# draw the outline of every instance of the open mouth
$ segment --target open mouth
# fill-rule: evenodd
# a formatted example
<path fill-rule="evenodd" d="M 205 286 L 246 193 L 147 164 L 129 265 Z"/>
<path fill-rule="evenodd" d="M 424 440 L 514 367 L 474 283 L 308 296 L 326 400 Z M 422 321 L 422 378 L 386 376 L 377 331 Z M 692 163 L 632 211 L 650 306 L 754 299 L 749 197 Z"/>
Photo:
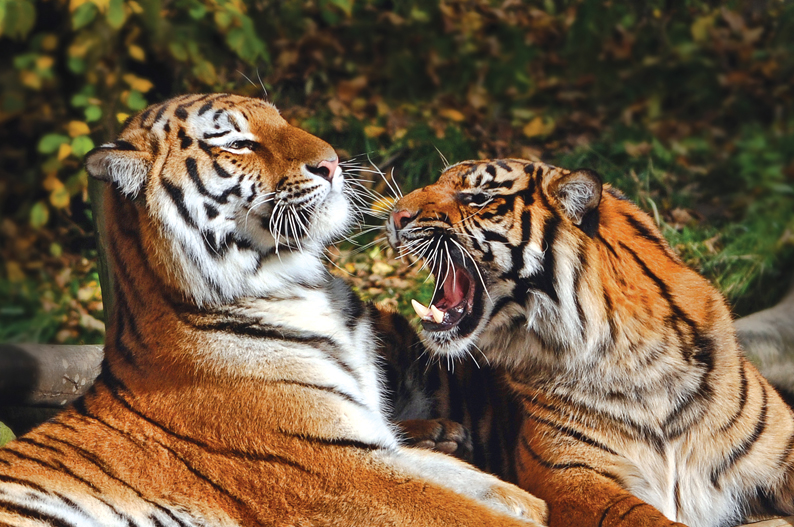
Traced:
<path fill-rule="evenodd" d="M 419 317 L 425 331 L 432 332 L 449 331 L 471 317 L 474 305 L 475 294 L 478 287 L 472 273 L 466 266 L 451 260 L 436 265 L 433 273 L 436 279 L 437 286 L 429 307 L 424 306 L 416 300 L 412 300 L 413 307 Z"/>

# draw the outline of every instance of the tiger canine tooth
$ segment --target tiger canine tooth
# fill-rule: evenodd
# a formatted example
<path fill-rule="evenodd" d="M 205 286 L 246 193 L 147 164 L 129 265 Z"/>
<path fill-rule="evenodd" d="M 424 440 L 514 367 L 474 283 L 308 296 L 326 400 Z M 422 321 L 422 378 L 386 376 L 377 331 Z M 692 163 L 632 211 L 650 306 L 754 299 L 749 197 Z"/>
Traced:
<path fill-rule="evenodd" d="M 438 324 L 439 324 L 443 321 L 444 317 L 444 312 L 440 311 L 436 306 L 431 304 L 429 310 L 432 315 L 433 320 Z"/>
<path fill-rule="evenodd" d="M 411 301 L 412 306 L 419 317 L 423 319 L 427 317 L 428 313 L 430 313 L 430 309 L 429 309 L 413 298 Z"/>

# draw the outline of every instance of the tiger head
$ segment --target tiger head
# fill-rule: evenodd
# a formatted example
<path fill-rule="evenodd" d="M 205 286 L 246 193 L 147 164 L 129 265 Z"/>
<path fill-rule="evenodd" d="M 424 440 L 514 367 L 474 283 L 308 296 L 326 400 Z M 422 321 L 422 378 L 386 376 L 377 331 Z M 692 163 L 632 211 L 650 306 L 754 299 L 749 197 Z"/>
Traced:
<path fill-rule="evenodd" d="M 501 160 L 467 161 L 448 167 L 436 183 L 410 193 L 396 203 L 387 228 L 390 243 L 401 253 L 424 259 L 436 278 L 436 288 L 429 308 L 413 303 L 423 322 L 425 342 L 437 352 L 455 356 L 465 352 L 484 333 L 494 335 L 515 325 L 518 320 L 527 326 L 538 311 L 559 301 L 565 294 L 559 290 L 557 273 L 564 271 L 570 274 L 574 268 L 563 269 L 566 249 L 584 244 L 598 225 L 598 207 L 602 197 L 601 178 L 591 170 L 572 171 L 522 160 Z"/>
<path fill-rule="evenodd" d="M 226 302 L 245 296 L 261 296 L 292 282 L 315 280 L 324 270 L 318 257 L 326 245 L 345 232 L 352 220 L 352 208 L 345 194 L 345 184 L 335 151 L 324 141 L 287 123 L 273 105 L 262 100 L 226 94 L 185 95 L 148 108 L 127 121 L 117 140 L 103 145 L 87 154 L 86 167 L 91 176 L 109 182 L 124 202 L 134 203 L 138 211 L 136 218 L 117 217 L 119 223 L 138 221 L 139 236 L 154 270 L 165 283 L 199 305 Z"/>

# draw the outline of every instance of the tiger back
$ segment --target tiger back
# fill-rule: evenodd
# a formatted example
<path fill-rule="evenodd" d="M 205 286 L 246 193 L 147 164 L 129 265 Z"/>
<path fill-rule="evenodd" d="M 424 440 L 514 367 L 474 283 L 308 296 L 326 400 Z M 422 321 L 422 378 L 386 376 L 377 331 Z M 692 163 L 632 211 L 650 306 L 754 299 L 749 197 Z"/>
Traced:
<path fill-rule="evenodd" d="M 349 525 L 537 525 L 546 511 L 541 500 L 446 456 L 401 447 L 393 427 L 386 421 L 376 349 L 375 311 L 361 302 L 346 284 L 329 276 L 320 259 L 325 246 L 343 233 L 355 217 L 335 151 L 327 143 L 287 123 L 269 102 L 226 94 L 182 96 L 148 108 L 128 121 L 118 138 L 88 153 L 86 165 L 89 175 L 109 182 L 105 197 L 108 249 L 115 285 L 101 374 L 88 393 L 59 415 L 0 449 L 0 525 L 160 526 Z"/>
<path fill-rule="evenodd" d="M 571 171 L 523 159 L 466 161 L 447 168 L 436 183 L 410 193 L 396 203 L 388 228 L 391 243 L 400 251 L 426 260 L 438 283 L 430 307 L 418 306 L 425 344 L 437 354 L 456 357 L 483 352 L 492 368 L 478 376 L 507 390 L 496 398 L 499 410 L 515 411 L 508 426 L 498 422 L 482 423 L 468 414 L 477 449 L 490 449 L 486 437 L 494 437 L 493 428 L 521 428 L 504 434 L 508 443 L 499 453 L 512 461 L 510 469 L 501 464 L 480 465 L 516 482 L 549 502 L 551 526 L 578 525 L 608 526 L 657 525 L 727 526 L 763 516 L 794 514 L 794 482 L 792 478 L 794 418 L 775 390 L 740 353 L 726 303 L 714 287 L 680 261 L 647 215 L 590 170 Z M 445 405 L 476 410 L 477 386 L 462 384 L 459 396 Z M 471 365 L 450 378 L 459 379 Z"/>

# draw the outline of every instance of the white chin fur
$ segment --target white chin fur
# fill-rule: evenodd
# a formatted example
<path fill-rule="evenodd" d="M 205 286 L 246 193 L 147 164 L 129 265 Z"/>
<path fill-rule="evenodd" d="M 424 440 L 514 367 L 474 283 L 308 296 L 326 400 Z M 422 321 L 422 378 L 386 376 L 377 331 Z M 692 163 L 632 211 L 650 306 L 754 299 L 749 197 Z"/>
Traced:
<path fill-rule="evenodd" d="M 334 184 L 312 214 L 308 227 L 308 235 L 298 243 L 293 241 L 287 245 L 282 237 L 277 253 L 274 238 L 255 216 L 241 211 L 242 203 L 230 201 L 216 218 L 199 222 L 199 228 L 188 227 L 165 195 L 154 197 L 158 204 L 154 208 L 163 232 L 163 237 L 170 250 L 160 254 L 166 267 L 185 295 L 200 306 L 228 303 L 244 297 L 262 297 L 281 290 L 296 283 L 315 283 L 325 278 L 325 269 L 320 258 L 324 248 L 347 231 L 352 220 L 351 207 L 341 190 L 344 184 L 343 178 L 335 178 Z M 242 248 L 232 243 L 224 245 L 224 250 L 219 252 L 208 249 L 206 229 L 211 229 L 219 240 L 232 231 L 251 243 L 251 248 Z M 195 212 L 194 217 L 203 219 L 199 212 Z"/>

